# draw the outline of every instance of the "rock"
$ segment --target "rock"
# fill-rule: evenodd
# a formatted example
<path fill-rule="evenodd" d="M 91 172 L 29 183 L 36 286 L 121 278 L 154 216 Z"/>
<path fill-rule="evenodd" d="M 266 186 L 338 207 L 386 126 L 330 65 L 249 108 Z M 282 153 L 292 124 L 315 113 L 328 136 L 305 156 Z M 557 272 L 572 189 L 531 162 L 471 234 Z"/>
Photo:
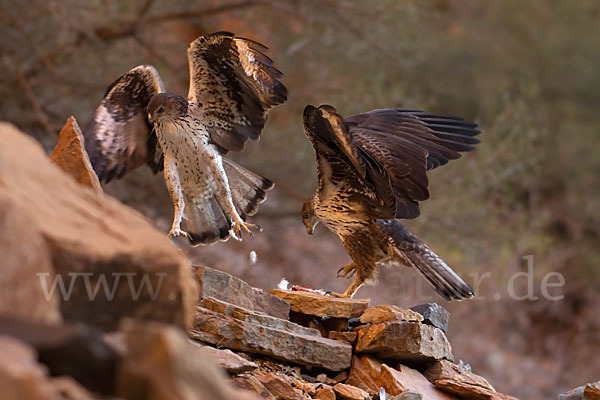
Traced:
<path fill-rule="evenodd" d="M 290 304 L 291 310 L 300 313 L 322 317 L 347 318 L 359 317 L 369 305 L 370 299 L 357 299 L 339 298 L 321 295 L 313 292 L 293 291 L 275 289 L 268 292 L 284 300 Z"/>
<path fill-rule="evenodd" d="M 423 316 L 423 323 L 430 325 L 442 330 L 445 334 L 448 328 L 450 313 L 441 306 L 436 303 L 427 303 L 411 307 L 410 309 L 419 313 Z"/>
<path fill-rule="evenodd" d="M 476 386 L 467 384 L 467 383 L 441 379 L 436 381 L 435 386 L 444 391 L 450 393 L 457 395 L 460 399 L 471 400 L 519 400 L 514 397 Z"/>
<path fill-rule="evenodd" d="M 334 392 L 343 399 L 350 400 L 364 400 L 372 398 L 367 392 L 357 387 L 352 386 L 347 384 L 337 383 L 333 388 Z"/>
<path fill-rule="evenodd" d="M 349 329 L 348 318 L 322 318 L 322 323 L 325 328 L 328 332 L 331 331 L 348 331 Z"/>
<path fill-rule="evenodd" d="M 453 381 L 485 389 L 491 391 L 495 391 L 495 390 L 486 379 L 475 374 L 447 360 L 440 360 L 426 370 L 424 374 L 427 379 L 435 385 L 437 381 L 444 380 Z"/>
<path fill-rule="evenodd" d="M 277 400 L 275 396 L 273 396 L 257 378 L 251 375 L 241 375 L 232 380 L 235 385 L 240 388 L 257 394 L 260 399 L 273 400 Z"/>
<path fill-rule="evenodd" d="M 427 400 L 448 400 L 455 399 L 455 397 L 447 394 L 437 388 L 432 384 L 418 371 L 403 365 L 398 365 L 397 369 L 395 369 L 383 364 L 381 370 L 381 378 L 390 388 L 389 392 L 395 394 L 392 389 L 398 390 L 400 394 L 407 390 L 413 390 L 419 393 Z M 388 387 L 384 386 L 387 391 Z"/>
<path fill-rule="evenodd" d="M 59 325 L 55 324 L 46 324 L 8 317 L 0 315 L 0 335 L 8 335 L 17 338 L 32 347 L 37 353 L 37 360 L 46 367 L 52 376 L 70 376 L 91 391 L 103 394 L 110 395 L 114 393 L 117 365 L 120 360 L 119 356 L 111 346 L 105 342 L 101 332 L 92 328 L 78 324 Z"/>
<path fill-rule="evenodd" d="M 222 271 L 206 267 L 194 267 L 196 278 L 200 287 L 201 298 L 205 298 L 209 297 L 239 306 L 252 311 L 259 311 L 274 317 L 287 320 L 289 316 L 290 307 L 288 303 L 277 297 L 252 287 L 242 280 Z"/>
<path fill-rule="evenodd" d="M 317 375 L 316 380 L 323 383 L 331 385 L 333 385 L 337 383 L 334 379 L 328 377 L 325 373 L 322 373 Z"/>
<path fill-rule="evenodd" d="M 254 370 L 258 368 L 257 364 L 242 357 L 227 349 L 218 349 L 208 346 L 202 346 L 202 351 L 207 354 L 220 366 L 226 370 L 229 374 L 238 374 Z"/>
<path fill-rule="evenodd" d="M 584 399 L 587 400 L 600 400 L 600 381 L 596 382 L 585 385 L 584 392 Z"/>
<path fill-rule="evenodd" d="M 264 375 L 254 375 L 264 386 L 268 391 L 278 399 L 283 400 L 302 400 L 302 396 L 296 392 L 289 382 L 284 378 L 273 373 L 269 373 Z"/>
<path fill-rule="evenodd" d="M 238 315 L 239 319 L 201 307 L 197 307 L 196 319 L 193 327 L 189 332 L 191 337 L 210 344 L 223 346 L 232 349 L 266 356 L 303 365 L 320 367 L 335 371 L 340 371 L 348 368 L 351 362 L 352 348 L 348 343 L 322 338 L 317 331 L 286 321 L 264 315 L 256 314 Z"/>
<path fill-rule="evenodd" d="M 0 252 L 2 259 L 2 272 L 0 276 L 0 313 L 4 315 L 24 318 L 47 323 L 59 323 L 62 319 L 59 296 L 46 297 L 40 285 L 40 277 L 46 277 L 45 282 L 49 288 L 51 282 L 50 275 L 54 276 L 51 254 L 44 238 L 35 225 L 35 220 L 27 214 L 26 210 L 17 209 L 15 204 L 18 200 L 14 199 L 10 193 L 4 193 L 0 182 L 0 229 L 8 234 L 0 234 Z"/>
<path fill-rule="evenodd" d="M 381 379 L 381 363 L 373 357 L 365 356 L 360 357 L 354 356 L 352 360 L 352 364 L 348 378 L 345 383 L 364 389 L 372 394 L 378 393 L 380 387 L 384 387 L 386 389 L 387 393 L 392 395 L 401 393 L 398 391 L 392 391 L 389 386 L 386 387 Z"/>
<path fill-rule="evenodd" d="M 437 389 L 422 375 L 416 370 L 403 366 L 399 366 L 400 370 L 393 369 L 386 365 L 371 357 L 366 356 L 360 357 L 355 356 L 353 359 L 349 377 L 345 383 L 356 386 L 373 393 L 379 393 L 379 388 L 383 387 L 388 395 L 393 396 L 399 395 L 409 389 L 414 390 L 423 395 L 424 398 L 433 400 L 440 399 L 448 400 L 454 398 Z"/>
<path fill-rule="evenodd" d="M 315 385 L 309 382 L 305 382 L 305 381 L 299 379 L 291 378 L 295 387 L 306 393 L 311 396 L 315 394 L 316 392 Z"/>
<path fill-rule="evenodd" d="M 127 353 L 119 370 L 117 384 L 117 396 L 129 399 L 178 400 L 202 400 L 257 399 L 252 393 L 234 388 L 227 380 L 224 372 L 199 348 L 190 343 L 183 331 L 173 326 L 152 322 L 125 320 L 121 328 L 126 338 Z"/>
<path fill-rule="evenodd" d="M 344 341 L 354 344 L 356 340 L 357 336 L 357 332 L 346 332 L 330 331 L 328 335 L 329 340 L 330 339 Z"/>
<path fill-rule="evenodd" d="M 410 389 L 404 391 L 400 394 L 391 398 L 390 400 L 422 400 L 423 398 L 422 394 Z"/>
<path fill-rule="evenodd" d="M 59 394 L 60 392 L 60 400 L 89 400 L 93 399 L 98 400 L 103 399 L 97 393 L 93 394 L 82 386 L 79 383 L 69 376 L 61 376 L 57 377 L 50 378 L 50 383 Z"/>
<path fill-rule="evenodd" d="M 34 349 L 15 338 L 4 336 L 0 336 L 0 352 L 2 355 L 2 361 L 0 364 L 0 397 L 4 400 L 20 400 L 24 399 L 33 400 L 49 400 L 60 399 L 59 394 L 50 382 L 47 376 L 47 369 L 36 361 L 37 355 Z"/>
<path fill-rule="evenodd" d="M 386 360 L 393 360 L 400 361 L 406 364 L 421 366 L 429 364 L 441 359 L 453 359 L 450 344 L 442 331 L 434 327 L 415 322 L 398 321 L 360 326 L 354 329 L 357 334 L 357 340 L 355 348 L 357 352 L 373 354 L 379 358 Z"/>
<path fill-rule="evenodd" d="M 369 323 L 377 323 L 395 321 L 412 321 L 419 322 L 423 321 L 423 316 L 417 312 L 392 305 L 380 305 L 368 309 L 361 315 L 360 322 L 364 324 Z"/>
<path fill-rule="evenodd" d="M 281 329 L 297 333 L 313 336 L 320 336 L 319 332 L 315 329 L 307 328 L 289 321 L 273 317 L 269 315 L 258 312 L 254 312 L 241 307 L 212 298 L 205 298 L 200 303 L 203 308 L 213 311 L 238 320 L 276 329 Z"/>
<path fill-rule="evenodd" d="M 578 387 L 557 396 L 556 400 L 600 400 L 600 380 L 599 382 L 591 383 Z"/>
<path fill-rule="evenodd" d="M 72 116 L 68 118 L 59 135 L 58 141 L 53 151 L 49 156 L 50 160 L 61 169 L 76 180 L 80 184 L 91 188 L 98 193 L 102 193 L 102 189 L 96 173 L 94 171 L 87 153 L 84 146 L 84 138 L 75 118 Z"/>
<path fill-rule="evenodd" d="M 3 289 L 11 282 L 16 284 L 10 289 L 12 295 L 2 294 L 2 298 L 28 296 L 40 304 L 31 305 L 28 299 L 22 307 L 38 314 L 45 305 L 51 315 L 56 313 L 57 305 L 63 318 L 96 326 L 106 331 L 115 330 L 123 316 L 150 319 L 184 326 L 193 316 L 193 306 L 197 299 L 196 284 L 192 277 L 189 262 L 171 243 L 164 234 L 156 230 L 144 217 L 108 196 L 98 194 L 78 184 L 50 162 L 39 144 L 10 125 L 2 122 L 0 129 L 0 229 L 11 234 L 9 239 L 1 239 L 3 271 L 0 281 Z M 28 273 L 36 272 L 22 283 L 14 280 L 24 268 L 31 268 L 34 261 L 39 263 L 39 269 L 30 269 Z M 30 254 L 20 260 L 25 247 L 22 243 L 27 243 L 26 249 Z M 20 308 L 20 304 L 14 304 L 15 310 Z"/>
<path fill-rule="evenodd" d="M 334 376 L 333 381 L 335 381 L 335 383 L 341 383 L 345 381 L 348 377 L 348 373 L 347 371 L 343 371 Z"/>
<path fill-rule="evenodd" d="M 315 396 L 314 394 L 313 399 L 324 400 L 336 400 L 336 396 L 334 390 L 331 388 L 324 388 L 317 390 Z"/>

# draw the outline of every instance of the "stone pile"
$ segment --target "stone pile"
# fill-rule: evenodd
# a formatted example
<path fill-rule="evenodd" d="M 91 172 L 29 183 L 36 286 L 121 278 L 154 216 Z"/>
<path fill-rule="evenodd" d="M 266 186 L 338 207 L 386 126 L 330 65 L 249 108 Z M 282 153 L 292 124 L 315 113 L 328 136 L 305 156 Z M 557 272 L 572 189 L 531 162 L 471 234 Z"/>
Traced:
<path fill-rule="evenodd" d="M 485 379 L 474 374 L 464 367 L 454 364 L 451 346 L 445 335 L 450 314 L 437 304 L 427 304 L 408 309 L 395 306 L 370 306 L 368 299 L 357 300 L 333 297 L 309 291 L 272 290 L 268 293 L 253 288 L 244 282 L 224 272 L 206 267 L 195 267 L 196 277 L 201 288 L 201 297 L 196 308 L 196 319 L 189 333 L 193 339 L 218 348 L 211 348 L 210 353 L 221 366 L 230 373 L 232 382 L 239 387 L 252 391 L 264 399 L 348 399 L 352 400 L 378 399 L 383 392 L 387 399 L 515 399 L 497 392 Z"/>

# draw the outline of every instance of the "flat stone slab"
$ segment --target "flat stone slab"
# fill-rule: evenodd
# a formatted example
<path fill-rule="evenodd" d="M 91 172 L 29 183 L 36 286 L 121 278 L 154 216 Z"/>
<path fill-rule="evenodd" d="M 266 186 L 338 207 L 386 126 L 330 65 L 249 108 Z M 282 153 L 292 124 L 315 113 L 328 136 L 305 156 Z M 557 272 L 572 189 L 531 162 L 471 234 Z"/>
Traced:
<path fill-rule="evenodd" d="M 278 320 L 285 324 L 277 326 L 274 318 L 260 319 L 266 316 L 248 315 L 242 320 L 201 307 L 197 307 L 195 323 L 189 333 L 191 337 L 203 342 L 245 352 L 263 355 L 282 360 L 308 366 L 313 366 L 335 371 L 340 371 L 350 367 L 352 352 L 352 346 L 344 342 L 324 338 L 319 335 L 318 331 L 300 326 L 286 321 Z M 270 325 L 265 327 L 265 320 Z"/>
<path fill-rule="evenodd" d="M 292 311 L 305 314 L 321 317 L 348 318 L 353 318 L 358 317 L 369 307 L 370 299 L 358 299 L 340 298 L 322 295 L 317 293 L 300 291 L 291 291 L 274 289 L 268 292 L 282 299 L 289 303 Z"/>
<path fill-rule="evenodd" d="M 360 319 L 361 323 L 377 323 L 395 321 L 412 321 L 419 322 L 423 321 L 423 316 L 415 311 L 392 305 L 379 305 L 368 309 L 361 315 Z"/>
<path fill-rule="evenodd" d="M 358 334 L 355 350 L 360 353 L 372 354 L 381 359 L 398 361 L 412 365 L 426 365 L 442 359 L 453 359 L 451 348 L 450 344 L 442 331 L 432 326 L 415 322 L 399 321 L 359 326 L 353 330 Z"/>
<path fill-rule="evenodd" d="M 244 281 L 225 272 L 202 266 L 194 266 L 196 278 L 200 286 L 201 298 L 213 298 L 227 302 L 244 308 L 253 311 L 259 311 L 277 318 L 285 319 L 289 318 L 290 307 L 288 303 L 278 297 L 254 288 Z"/>

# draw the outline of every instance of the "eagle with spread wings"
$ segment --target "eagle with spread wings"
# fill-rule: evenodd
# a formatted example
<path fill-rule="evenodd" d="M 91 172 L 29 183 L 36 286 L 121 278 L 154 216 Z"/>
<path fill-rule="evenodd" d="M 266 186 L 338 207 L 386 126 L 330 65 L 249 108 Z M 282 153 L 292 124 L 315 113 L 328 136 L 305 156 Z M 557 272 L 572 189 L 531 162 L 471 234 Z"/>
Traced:
<path fill-rule="evenodd" d="M 132 69 L 111 84 L 84 133 L 86 149 L 99 179 L 104 182 L 119 178 L 147 163 L 156 174 L 163 168 L 167 187 L 174 205 L 174 217 L 169 237 L 185 236 L 194 245 L 226 240 L 231 236 L 240 240 L 242 231 L 252 234 L 250 229 L 259 227 L 246 222 L 246 218 L 257 213 L 258 205 L 266 199 L 265 192 L 273 187 L 272 182 L 223 157 L 228 151 L 242 151 L 247 140 L 258 140 L 267 121 L 267 112 L 287 100 L 287 89 L 279 80 L 283 75 L 264 52 L 268 49 L 260 43 L 225 32 L 218 32 L 199 37 L 191 43 L 187 51 L 190 75 L 190 84 L 187 98 L 166 92 L 156 69 L 149 65 L 142 65 Z"/>
<path fill-rule="evenodd" d="M 470 298 L 474 295 L 473 289 L 424 243 L 401 224 L 397 218 L 412 219 L 420 215 L 419 202 L 429 198 L 427 171 L 460 157 L 462 152 L 471 151 L 479 140 L 473 137 L 480 133 L 475 124 L 453 116 L 429 113 L 411 109 L 382 109 L 342 118 L 332 106 L 324 105 L 319 107 L 307 106 L 304 112 L 304 131 L 316 152 L 318 176 L 318 186 L 313 196 L 303 205 L 302 218 L 308 233 L 312 234 L 319 220 L 339 236 L 353 262 L 338 271 L 338 276 L 347 277 L 355 275 L 355 279 L 342 296 L 351 298 L 364 283 L 375 283 L 380 265 L 403 265 L 416 268 L 432 287 L 446 300 Z"/>

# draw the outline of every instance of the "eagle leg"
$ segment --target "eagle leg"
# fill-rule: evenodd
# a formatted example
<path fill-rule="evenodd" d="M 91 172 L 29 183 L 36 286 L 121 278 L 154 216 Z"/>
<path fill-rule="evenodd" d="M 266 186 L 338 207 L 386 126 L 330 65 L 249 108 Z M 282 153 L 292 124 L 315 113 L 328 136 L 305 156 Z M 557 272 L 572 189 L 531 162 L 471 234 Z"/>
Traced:
<path fill-rule="evenodd" d="M 356 276 L 353 282 L 343 294 L 341 294 L 333 292 L 330 292 L 327 294 L 333 297 L 344 298 L 353 298 L 354 295 L 360 288 L 364 283 L 364 279 L 363 279 L 358 276 Z"/>
<path fill-rule="evenodd" d="M 174 205 L 174 217 L 171 229 L 168 234 L 169 238 L 181 236 L 185 237 L 189 239 L 189 234 L 186 232 L 181 230 L 180 227 L 185 206 L 183 194 L 180 182 L 176 164 L 170 157 L 166 156 L 164 158 L 164 174 L 167 187 Z"/>
<path fill-rule="evenodd" d="M 339 269 L 337 273 L 337 277 L 342 278 L 349 278 L 353 276 L 356 272 L 355 268 L 354 263 L 352 263 L 348 265 Z"/>
<path fill-rule="evenodd" d="M 222 158 L 217 149 L 210 145 L 203 154 L 205 160 L 209 166 L 216 182 L 218 189 L 215 195 L 224 212 L 231 224 L 230 230 L 232 237 L 237 240 L 242 240 L 242 230 L 253 236 L 251 229 L 263 230 L 260 226 L 248 223 L 247 224 L 238 213 L 234 204 L 228 178 L 223 165 Z"/>

